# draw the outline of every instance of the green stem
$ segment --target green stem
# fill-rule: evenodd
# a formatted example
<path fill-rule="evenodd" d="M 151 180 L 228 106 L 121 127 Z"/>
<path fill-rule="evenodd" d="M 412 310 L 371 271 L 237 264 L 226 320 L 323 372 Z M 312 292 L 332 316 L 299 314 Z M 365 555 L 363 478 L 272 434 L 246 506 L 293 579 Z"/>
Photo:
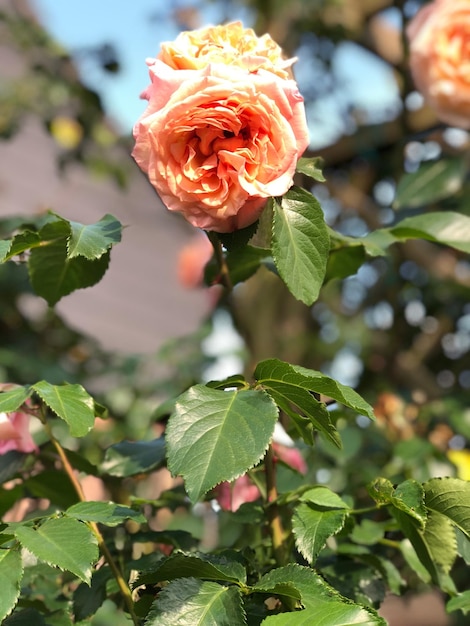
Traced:
<path fill-rule="evenodd" d="M 228 294 L 232 292 L 233 286 L 230 275 L 229 269 L 227 264 L 225 255 L 223 249 L 222 244 L 216 232 L 207 232 L 207 235 L 213 247 L 216 259 L 219 269 L 221 282 L 225 287 Z"/>
<path fill-rule="evenodd" d="M 123 575 L 108 548 L 96 522 L 86 522 L 96 537 L 100 551 L 108 564 L 115 578 L 129 613 L 135 626 L 139 626 L 140 622 L 134 610 L 134 604 L 130 588 L 124 579 Z M 85 503 L 86 499 L 82 486 L 77 477 L 74 469 L 70 463 L 64 449 L 59 442 L 54 436 L 48 423 L 43 419 L 43 423 L 45 427 L 46 431 L 60 458 L 65 472 L 69 478 L 75 490 L 80 501 Z"/>
<path fill-rule="evenodd" d="M 278 566 L 284 565 L 287 560 L 286 555 L 285 534 L 278 504 L 276 502 L 278 495 L 276 481 L 276 474 L 275 463 L 272 445 L 271 443 L 265 456 L 266 490 L 266 495 L 267 505 L 266 509 L 273 548 L 273 555 Z"/>

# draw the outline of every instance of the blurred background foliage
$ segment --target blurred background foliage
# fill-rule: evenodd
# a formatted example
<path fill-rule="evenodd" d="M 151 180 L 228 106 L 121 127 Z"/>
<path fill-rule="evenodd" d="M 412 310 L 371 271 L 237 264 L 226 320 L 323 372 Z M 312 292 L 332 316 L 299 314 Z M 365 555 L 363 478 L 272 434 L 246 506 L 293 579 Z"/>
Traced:
<path fill-rule="evenodd" d="M 463 253 L 420 240 L 393 246 L 386 258 L 351 260 L 344 279 L 327 282 L 317 303 L 310 309 L 295 301 L 279 279 L 262 270 L 234 292 L 234 319 L 230 321 L 223 301 L 214 307 L 213 315 L 194 336 L 174 339 L 155 356 L 107 354 L 96 341 L 72 330 L 52 311 L 35 302 L 21 263 L 0 265 L 0 379 L 22 384 L 39 380 L 81 382 L 112 410 L 112 427 L 105 426 L 83 441 L 92 462 L 104 447 L 121 439 L 155 438 L 160 429 L 153 410 L 195 382 L 209 377 L 228 361 L 246 367 L 262 358 L 275 357 L 323 371 L 354 387 L 376 408 L 377 424 L 334 412 L 345 445 L 341 452 L 320 441 L 308 458 L 308 479 L 368 503 L 364 484 L 381 474 L 396 483 L 411 477 L 421 481 L 438 474 L 469 476 L 470 390 L 470 263 Z M 400 26 L 425 2 L 394 0 L 244 0 L 258 35 L 268 31 L 289 55 L 298 56 L 297 78 L 306 102 L 314 147 L 311 154 L 323 157 L 326 183 L 315 183 L 311 189 L 323 207 L 328 225 L 343 234 L 354 238 L 422 211 L 455 209 L 469 216 L 468 133 L 440 125 L 413 89 L 406 67 L 406 47 Z M 119 50 L 104 42 L 102 48 L 77 51 L 76 58 L 51 39 L 22 2 L 12 2 L 0 15 L 0 41 L 22 57 L 22 74 L 4 79 L 0 91 L 0 141 L 11 141 L 28 115 L 37 116 L 58 144 L 57 166 L 61 171 L 73 162 L 110 177 L 123 187 L 130 167 L 131 137 L 121 136 L 107 120 L 98 95 L 75 70 L 80 56 L 86 55 L 107 72 L 120 73 Z M 199 2 L 173 9 L 173 20 L 181 29 L 200 26 L 200 9 L 208 3 Z M 224 527 L 224 515 L 220 516 L 220 544 L 233 546 L 247 528 Z M 280 483 L 291 489 L 306 479 L 287 468 L 280 467 Z M 0 232 L 6 236 L 17 226 L 1 208 Z M 177 521 L 201 536 L 201 516 Z M 227 19 L 234 19 L 236 1 L 211 0 L 221 5 Z M 413 175 L 422 168 L 432 168 L 426 185 L 419 185 Z M 235 329 L 243 341 L 226 342 Z M 419 587 L 421 583 L 410 573 L 408 583 Z M 165 420 L 166 409 L 159 409 L 156 417 Z M 379 90 L 387 83 L 387 99 Z M 311 181 L 299 179 L 298 183 L 311 187 Z M 152 375 L 158 363 L 159 379 Z M 376 84 L 377 71 L 384 81 Z"/>

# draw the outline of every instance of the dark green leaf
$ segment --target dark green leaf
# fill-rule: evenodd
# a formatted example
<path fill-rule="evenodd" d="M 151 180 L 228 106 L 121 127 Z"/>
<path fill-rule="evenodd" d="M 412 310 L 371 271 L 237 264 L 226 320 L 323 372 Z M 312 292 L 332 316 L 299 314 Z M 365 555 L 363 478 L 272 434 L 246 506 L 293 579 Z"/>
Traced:
<path fill-rule="evenodd" d="M 425 503 L 427 508 L 445 516 L 458 528 L 470 538 L 470 482 L 456 478 L 435 478 L 424 483 Z"/>
<path fill-rule="evenodd" d="M 45 381 L 40 381 L 31 387 L 40 397 L 43 401 L 55 414 L 69 424 L 71 436 L 80 437 L 86 435 L 94 425 L 95 416 L 93 399 L 80 384 L 76 384 L 52 385 Z"/>
<path fill-rule="evenodd" d="M 323 159 L 320 157 L 315 157 L 311 158 L 307 157 L 302 157 L 297 161 L 296 171 L 305 175 L 319 182 L 325 182 L 325 178 L 323 175 L 321 167 L 323 163 Z"/>
<path fill-rule="evenodd" d="M 45 621 L 44 617 L 40 612 L 33 608 L 26 608 L 24 609 L 15 611 L 14 613 L 3 622 L 2 621 L 2 626 L 48 626 Z"/>
<path fill-rule="evenodd" d="M 23 574 L 23 568 L 21 554 L 19 550 L 15 549 L 4 549 L 0 550 L 0 623 L 12 611 L 19 597 L 21 588 L 21 581 Z"/>
<path fill-rule="evenodd" d="M 128 519 L 132 520 L 138 523 L 146 523 L 146 517 L 139 512 L 127 506 L 116 504 L 112 502 L 90 501 L 77 503 L 73 505 L 64 512 L 66 516 L 83 521 L 90 521 L 95 522 L 109 526 L 116 526 Z"/>
<path fill-rule="evenodd" d="M 229 251 L 237 249 L 244 248 L 255 234 L 258 227 L 258 222 L 255 223 L 245 228 L 228 233 L 211 233 L 211 237 L 216 236 L 220 241 L 225 249 Z"/>
<path fill-rule="evenodd" d="M 233 480 L 258 463 L 264 455 L 272 437 L 278 414 L 277 407 L 267 393 L 261 390 L 223 391 L 200 385 L 196 385 L 180 396 L 167 427 L 168 466 L 173 475 L 181 475 L 185 478 L 186 488 L 191 499 L 194 502 L 220 482 Z"/>
<path fill-rule="evenodd" d="M 165 439 L 162 437 L 149 441 L 140 441 L 136 442 L 128 441 L 124 441 L 113 445 L 106 449 L 104 461 L 101 465 L 101 471 L 109 475 L 123 477 L 146 473 L 162 467 L 165 462 Z"/>
<path fill-rule="evenodd" d="M 77 289 L 89 287 L 97 283 L 103 276 L 107 269 L 109 262 L 109 252 L 105 253 L 98 259 L 91 261 L 83 257 L 67 258 L 67 242 L 70 235 L 70 224 L 62 219 L 47 224 L 41 229 L 40 234 L 42 241 L 42 245 L 32 249 L 28 262 L 29 273 L 32 286 L 36 293 L 45 299 L 51 307 L 64 296 Z"/>
<path fill-rule="evenodd" d="M 151 573 L 145 574 L 138 581 L 139 584 L 148 583 L 153 583 L 180 578 L 195 578 L 207 580 L 240 583 L 246 583 L 246 571 L 244 566 L 239 562 L 235 560 L 231 560 L 223 555 L 198 553 L 190 554 L 174 553 L 155 567 Z"/>
<path fill-rule="evenodd" d="M 228 587 L 209 581 L 203 581 L 192 578 L 182 578 L 171 582 L 160 592 L 158 597 L 155 601 L 145 623 L 145 626 L 203 626 L 243 626 L 246 622 L 239 589 L 234 586 Z"/>
<path fill-rule="evenodd" d="M 113 245 L 121 240 L 121 235 L 122 225 L 114 216 L 107 214 L 101 220 L 94 224 L 90 225 L 85 225 L 75 222 L 70 222 L 71 232 L 67 248 L 68 252 L 67 255 L 69 259 L 79 256 L 84 257 L 89 260 L 99 259 Z"/>
<path fill-rule="evenodd" d="M 15 534 L 20 543 L 39 559 L 62 570 L 68 570 L 85 582 L 89 584 L 91 579 L 92 567 L 98 557 L 97 541 L 94 535 L 86 525 L 74 519 L 64 517 L 49 519 L 36 529 L 26 526 L 18 526 L 15 530 Z"/>
<path fill-rule="evenodd" d="M 76 620 L 83 620 L 94 614 L 107 598 L 108 595 L 106 587 L 108 580 L 112 577 L 112 573 L 108 567 L 102 567 L 94 572 L 92 576 L 90 586 L 82 582 L 76 589 L 73 596 L 73 611 Z"/>
<path fill-rule="evenodd" d="M 290 291 L 295 297 L 308 305 L 313 304 L 317 298 L 325 277 L 327 261 L 329 253 L 329 236 L 324 220 L 323 212 L 319 203 L 310 193 L 294 186 L 279 200 L 274 201 L 274 213 L 272 247 L 272 252 L 275 264 L 280 275 Z"/>
<path fill-rule="evenodd" d="M 232 282 L 234 285 L 244 281 L 251 277 L 259 268 L 263 261 L 271 258 L 271 252 L 272 251 L 248 245 L 243 248 L 237 248 L 227 254 L 226 260 Z"/>
<path fill-rule="evenodd" d="M 416 172 L 405 174 L 401 179 L 397 187 L 394 205 L 396 209 L 421 207 L 427 204 L 434 204 L 445 198 L 456 194 L 461 188 L 467 172 L 467 165 L 465 159 L 459 158 L 439 159 L 439 160 L 422 164 Z"/>
<path fill-rule="evenodd" d="M 366 254 L 363 246 L 359 245 L 345 247 L 336 249 L 331 252 L 328 261 L 326 276 L 326 281 L 334 279 L 342 279 L 355 274 L 360 267 L 362 266 L 366 259 Z"/>
<path fill-rule="evenodd" d="M 66 473 L 52 469 L 43 471 L 27 478 L 24 485 L 28 493 L 38 498 L 46 498 L 50 500 L 53 505 L 62 508 L 66 508 L 76 503 L 78 498 L 73 485 Z"/>

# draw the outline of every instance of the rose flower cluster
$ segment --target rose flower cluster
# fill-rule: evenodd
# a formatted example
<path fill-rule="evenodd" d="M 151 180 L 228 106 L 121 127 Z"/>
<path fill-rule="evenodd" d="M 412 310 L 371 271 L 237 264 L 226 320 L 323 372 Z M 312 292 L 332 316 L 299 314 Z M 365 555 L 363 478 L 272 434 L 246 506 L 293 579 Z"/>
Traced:
<path fill-rule="evenodd" d="M 291 185 L 298 159 L 308 146 L 308 134 L 303 99 L 289 69 L 296 59 L 284 59 L 280 48 L 268 34 L 258 38 L 252 30 L 244 28 L 240 22 L 181 33 L 174 42 L 162 44 L 159 56 L 147 60 L 151 83 L 141 96 L 148 100 L 148 106 L 134 127 L 135 146 L 132 155 L 169 210 L 179 212 L 195 227 L 218 232 L 229 232 L 249 226 L 257 220 L 269 197 L 283 195 Z"/>
<path fill-rule="evenodd" d="M 441 120 L 452 125 L 470 129 L 470 0 L 436 0 L 422 7 L 410 22 L 407 29 L 410 51 L 410 67 L 414 82 L 430 106 Z"/>

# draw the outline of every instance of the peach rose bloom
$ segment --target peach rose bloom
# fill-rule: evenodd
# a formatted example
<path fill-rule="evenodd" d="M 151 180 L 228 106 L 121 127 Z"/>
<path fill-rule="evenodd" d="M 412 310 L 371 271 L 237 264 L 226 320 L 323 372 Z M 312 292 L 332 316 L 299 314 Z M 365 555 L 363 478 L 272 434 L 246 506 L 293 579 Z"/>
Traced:
<path fill-rule="evenodd" d="M 29 428 L 29 424 L 30 416 L 26 413 L 19 411 L 9 413 L 0 413 L 0 454 L 4 454 L 9 451 L 14 450 L 25 453 L 37 451 L 37 447 L 30 435 Z"/>
<path fill-rule="evenodd" d="M 470 129 L 470 0 L 436 0 L 421 9 L 409 23 L 407 33 L 410 45 L 410 67 L 416 86 L 441 120 L 452 125 Z"/>
<path fill-rule="evenodd" d="M 157 58 L 175 69 L 202 69 L 209 64 L 222 64 L 241 67 L 253 72 L 262 69 L 272 72 L 282 78 L 292 78 L 290 68 L 296 59 L 285 59 L 281 48 L 268 34 L 258 37 L 252 29 L 244 28 L 240 21 L 223 25 L 206 27 L 198 30 L 182 32 L 174 42 L 164 42 Z"/>
<path fill-rule="evenodd" d="M 135 146 L 132 155 L 169 210 L 181 213 L 193 226 L 218 232 L 229 232 L 249 226 L 257 220 L 269 197 L 282 195 L 291 187 L 297 161 L 308 145 L 308 135 L 303 100 L 294 81 L 283 79 L 263 69 L 252 72 L 242 68 L 223 64 L 211 65 L 199 70 L 176 70 L 156 58 L 148 62 L 152 83 L 142 95 L 149 100 L 147 108 L 134 127 Z"/>

